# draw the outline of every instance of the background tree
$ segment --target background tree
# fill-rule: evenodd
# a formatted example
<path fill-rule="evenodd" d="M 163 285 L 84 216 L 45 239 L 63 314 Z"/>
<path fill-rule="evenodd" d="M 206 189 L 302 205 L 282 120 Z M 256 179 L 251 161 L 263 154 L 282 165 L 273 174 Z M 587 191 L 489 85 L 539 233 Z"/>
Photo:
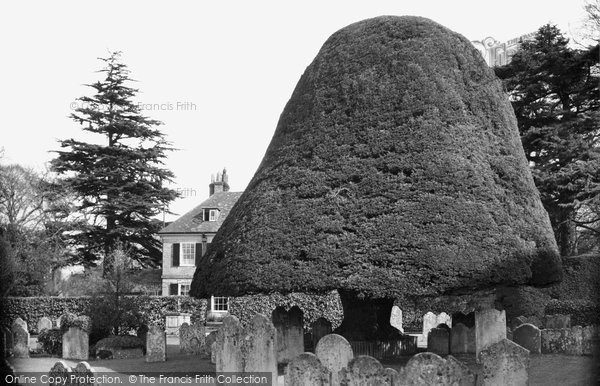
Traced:
<path fill-rule="evenodd" d="M 70 117 L 82 125 L 83 130 L 99 135 L 104 140 L 102 144 L 88 143 L 70 139 L 60 141 L 62 151 L 57 151 L 58 157 L 52 161 L 52 169 L 63 177 L 63 181 L 77 196 L 75 211 L 88 216 L 89 223 L 70 236 L 80 262 L 92 265 L 103 256 L 107 256 L 119 240 L 132 254 L 132 258 L 145 265 L 157 265 L 161 258 L 160 242 L 154 237 L 159 223 L 151 219 L 177 196 L 176 191 L 163 187 L 163 181 L 171 181 L 173 174 L 162 166 L 166 151 L 172 150 L 162 134 L 156 127 L 162 123 L 142 115 L 139 106 L 134 100 L 138 90 L 127 86 L 131 80 L 126 65 L 120 61 L 120 53 L 116 52 L 103 59 L 105 66 L 100 72 L 105 74 L 105 78 L 89 86 L 95 90 L 94 96 L 78 98 L 82 105 Z M 105 274 L 111 264 L 105 261 Z"/>
<path fill-rule="evenodd" d="M 549 213 L 561 254 L 567 256 L 577 253 L 577 226 L 593 230 L 600 218 L 578 217 L 582 209 L 598 197 L 600 177 L 600 153 L 598 147 L 598 81 L 598 45 L 580 51 L 569 47 L 568 41 L 557 27 L 549 24 L 540 28 L 532 40 L 523 42 L 509 64 L 495 69 L 497 75 L 502 79 L 510 95 L 517 119 L 523 145 L 544 205 Z"/>

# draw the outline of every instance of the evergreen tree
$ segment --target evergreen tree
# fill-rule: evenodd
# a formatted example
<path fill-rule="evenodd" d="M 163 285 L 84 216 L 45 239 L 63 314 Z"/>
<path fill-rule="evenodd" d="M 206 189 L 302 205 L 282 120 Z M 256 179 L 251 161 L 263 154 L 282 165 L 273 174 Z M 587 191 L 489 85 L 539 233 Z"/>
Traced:
<path fill-rule="evenodd" d="M 72 244 L 77 248 L 78 261 L 91 265 L 103 256 L 108 256 L 118 242 L 132 252 L 132 257 L 144 265 L 157 265 L 161 258 L 161 244 L 154 236 L 160 223 L 151 218 L 160 213 L 167 204 L 177 196 L 176 192 L 163 186 L 163 182 L 172 180 L 174 174 L 162 166 L 167 151 L 173 150 L 157 127 L 162 123 L 142 115 L 139 106 L 134 100 L 138 90 L 127 85 L 131 80 L 127 67 L 120 59 L 120 52 L 114 52 L 107 58 L 100 58 L 106 65 L 100 72 L 105 74 L 104 80 L 88 85 L 95 90 L 94 96 L 78 98 L 80 105 L 71 116 L 84 130 L 101 136 L 102 143 L 88 143 L 70 139 L 59 141 L 62 149 L 52 163 L 52 170 L 64 177 L 63 182 L 77 197 L 75 211 L 87 216 L 87 225 L 71 233 Z M 104 261 L 104 272 L 110 269 L 110 262 Z"/>
<path fill-rule="evenodd" d="M 542 202 L 549 213 L 562 256 L 576 254 L 577 226 L 589 227 L 600 219 L 578 218 L 578 213 L 598 196 L 600 177 L 600 153 L 598 147 L 598 67 L 598 46 L 582 50 L 570 49 L 568 40 L 555 25 L 543 25 L 532 40 L 523 42 L 509 64 L 495 69 L 497 75 L 502 79 L 511 97 L 525 151 L 533 170 L 534 179 L 541 194 Z"/>

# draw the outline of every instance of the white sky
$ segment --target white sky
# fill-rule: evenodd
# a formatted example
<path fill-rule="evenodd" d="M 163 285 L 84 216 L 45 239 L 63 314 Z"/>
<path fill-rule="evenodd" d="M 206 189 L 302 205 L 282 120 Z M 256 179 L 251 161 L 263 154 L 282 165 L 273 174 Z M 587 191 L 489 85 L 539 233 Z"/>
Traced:
<path fill-rule="evenodd" d="M 166 165 L 177 175 L 172 187 L 186 194 L 170 206 L 172 211 L 182 214 L 206 199 L 211 175 L 227 166 L 232 191 L 243 190 L 254 174 L 270 141 L 281 113 L 303 71 L 311 62 L 326 39 L 337 30 L 353 22 L 380 15 L 415 15 L 427 17 L 476 41 L 489 36 L 504 41 L 535 30 L 547 22 L 555 23 L 565 32 L 575 33 L 584 17 L 583 0 L 543 1 L 512 0 L 498 1 L 296 1 L 240 1 L 209 1 L 84 1 L 11 1 L 0 4 L 0 73 L 2 77 L 0 92 L 0 145 L 5 151 L 4 163 L 18 163 L 41 170 L 54 155 L 48 151 L 58 149 L 57 139 L 90 139 L 69 117 L 72 103 L 79 97 L 91 94 L 91 89 L 82 85 L 101 79 L 95 72 L 103 66 L 97 57 L 105 57 L 109 50 L 121 50 L 140 91 L 139 100 L 145 104 L 163 104 L 167 108 L 147 110 L 146 115 L 164 122 L 162 129 L 173 146 L 182 150 L 170 154 Z"/>

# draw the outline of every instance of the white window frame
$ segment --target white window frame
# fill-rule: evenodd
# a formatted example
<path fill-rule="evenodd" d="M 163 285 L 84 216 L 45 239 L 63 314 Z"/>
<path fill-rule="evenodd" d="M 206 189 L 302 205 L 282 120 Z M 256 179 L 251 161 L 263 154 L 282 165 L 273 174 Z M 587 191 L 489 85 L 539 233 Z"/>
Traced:
<path fill-rule="evenodd" d="M 218 209 L 210 209 L 209 214 L 209 221 L 217 221 L 219 216 L 219 212 Z"/>
<path fill-rule="evenodd" d="M 179 283 L 179 290 L 178 292 L 180 296 L 188 296 L 191 288 L 191 283 Z M 184 293 L 184 286 L 188 287 L 187 288 L 187 293 Z"/>
<path fill-rule="evenodd" d="M 195 253 L 196 243 L 192 243 L 186 242 L 184 243 L 180 243 L 180 266 L 195 266 Z M 186 255 L 185 251 L 187 248 L 187 252 L 191 252 L 191 258 L 186 259 Z"/>
<path fill-rule="evenodd" d="M 224 313 L 229 312 L 229 303 L 230 299 L 227 297 L 211 296 L 211 305 L 210 310 L 213 312 L 222 312 Z M 226 309 L 216 309 L 216 306 L 220 299 L 226 299 L 225 301 Z"/>

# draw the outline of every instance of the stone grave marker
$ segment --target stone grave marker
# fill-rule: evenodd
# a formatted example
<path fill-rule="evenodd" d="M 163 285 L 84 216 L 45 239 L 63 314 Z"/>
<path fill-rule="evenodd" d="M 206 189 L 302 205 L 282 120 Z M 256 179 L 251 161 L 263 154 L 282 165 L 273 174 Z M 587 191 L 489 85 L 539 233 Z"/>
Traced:
<path fill-rule="evenodd" d="M 446 361 L 438 355 L 430 352 L 415 354 L 408 362 L 404 368 L 399 372 L 397 385 L 475 385 L 475 375 L 464 365 L 463 365 L 450 355 Z"/>
<path fill-rule="evenodd" d="M 64 379 L 69 379 L 72 373 L 72 369 L 63 361 L 57 361 L 50 370 L 48 374 L 48 378 L 57 382 L 49 382 L 48 385 L 51 386 L 65 386 Z M 65 384 L 70 385 L 70 382 Z"/>
<path fill-rule="evenodd" d="M 27 323 L 22 320 L 21 318 L 17 318 L 12 325 L 12 341 L 13 343 L 12 352 L 15 358 L 29 358 L 29 345 L 30 335 L 27 328 Z"/>
<path fill-rule="evenodd" d="M 423 317 L 423 328 L 422 333 L 425 339 L 427 339 L 429 332 L 432 328 L 436 328 L 438 324 L 437 321 L 437 317 L 434 313 L 430 312 L 427 312 Z"/>
<path fill-rule="evenodd" d="M 303 313 L 299 307 L 295 306 L 288 311 L 284 308 L 279 306 L 272 312 L 272 320 L 277 333 L 277 359 L 278 363 L 286 363 L 304 351 Z"/>
<path fill-rule="evenodd" d="M 520 386 L 524 386 L 528 385 L 529 362 L 530 362 L 529 351 L 517 344 L 507 339 L 502 340 L 489 346 L 481 352 L 479 357 L 482 364 L 482 385 L 487 386 L 499 386 L 503 385 Z"/>
<path fill-rule="evenodd" d="M 455 324 L 450 333 L 450 346 L 451 344 L 450 352 L 454 354 L 475 353 L 475 329 L 466 327 L 463 323 Z"/>
<path fill-rule="evenodd" d="M 528 350 L 533 354 L 541 354 L 541 331 L 535 326 L 529 323 L 525 323 L 518 327 L 513 331 L 513 341 L 524 348 Z"/>
<path fill-rule="evenodd" d="M 582 328 L 582 355 L 588 355 L 597 356 L 600 352 L 600 329 L 598 325 L 592 325 L 590 326 L 586 326 Z"/>
<path fill-rule="evenodd" d="M 244 369 L 244 362 L 242 352 L 242 347 L 244 336 L 244 331 L 238 319 L 234 316 L 228 315 L 223 320 L 221 328 L 218 331 L 215 342 L 215 350 L 216 372 L 242 372 Z"/>
<path fill-rule="evenodd" d="M 193 323 L 190 327 L 190 331 L 192 335 L 192 338 L 190 342 L 190 350 L 192 354 L 197 355 L 202 355 L 206 357 L 210 356 L 209 348 L 206 344 L 206 339 L 205 326 L 197 323 Z"/>
<path fill-rule="evenodd" d="M 399 373 L 397 370 L 390 368 L 386 368 L 384 369 L 385 381 L 385 385 L 395 386 L 400 384 L 398 382 Z"/>
<path fill-rule="evenodd" d="M 340 371 L 347 366 L 354 356 L 350 343 L 343 337 L 337 334 L 330 334 L 323 337 L 318 343 L 316 347 L 315 353 L 323 365 L 329 370 L 331 377 L 330 385 L 340 385 Z"/>
<path fill-rule="evenodd" d="M 311 331 L 312 331 L 311 335 L 313 344 L 313 348 L 316 348 L 319 340 L 323 337 L 327 335 L 332 333 L 332 324 L 326 318 L 320 317 L 311 324 Z"/>
<path fill-rule="evenodd" d="M 49 330 L 52 329 L 52 322 L 50 318 L 46 317 L 41 317 L 43 318 L 40 318 L 37 324 L 37 328 L 38 334 L 45 330 Z"/>
<path fill-rule="evenodd" d="M 72 326 L 63 334 L 62 341 L 62 358 L 66 359 L 87 360 L 89 356 L 89 336 L 87 332 L 78 327 Z"/>
<path fill-rule="evenodd" d="M 151 325 L 148 330 L 146 337 L 146 362 L 159 362 L 166 361 L 166 333 L 160 326 L 156 325 Z"/>
<path fill-rule="evenodd" d="M 392 308 L 390 319 L 390 325 L 391 325 L 402 333 L 404 333 L 403 324 L 403 320 L 402 311 L 399 307 L 394 305 Z"/>
<path fill-rule="evenodd" d="M 452 326 L 452 319 L 450 315 L 445 312 L 441 312 L 436 318 L 436 326 L 440 326 L 440 325 L 444 324 L 451 328 Z"/>
<path fill-rule="evenodd" d="M 272 321 L 262 314 L 256 314 L 251 320 L 246 329 L 244 338 L 242 351 L 244 362 L 243 372 L 271 372 L 273 377 L 273 383 L 277 378 L 277 333 Z"/>
<path fill-rule="evenodd" d="M 479 354 L 488 347 L 506 338 L 506 323 L 505 312 L 504 310 L 500 311 L 495 309 L 488 309 L 475 312 L 475 341 L 476 357 L 479 358 Z"/>
<path fill-rule="evenodd" d="M 210 348 L 210 359 L 212 364 L 216 364 L 217 362 L 217 342 L 215 341 L 211 343 Z"/>
<path fill-rule="evenodd" d="M 562 329 L 545 329 L 541 330 L 541 352 L 544 354 L 556 354 L 579 355 L 583 355 L 583 328 L 580 326 L 574 326 L 574 327 Z"/>
<path fill-rule="evenodd" d="M 385 385 L 387 381 L 387 377 L 383 367 L 378 360 L 370 356 L 364 355 L 360 355 L 350 361 L 347 367 L 341 370 L 340 374 L 341 384 L 350 386 L 371 385 Z"/>
<path fill-rule="evenodd" d="M 82 382 L 78 382 L 76 386 L 97 386 L 95 382 L 92 381 L 95 376 L 95 372 L 93 368 L 88 363 L 84 361 L 85 362 L 79 362 L 76 367 L 72 369 L 72 373 L 77 376 L 78 376 L 80 380 L 85 380 Z"/>
<path fill-rule="evenodd" d="M 550 329 L 571 328 L 571 315 L 554 314 L 556 315 L 545 315 L 545 321 L 544 325 L 545 329 Z"/>
<path fill-rule="evenodd" d="M 428 351 L 435 353 L 439 355 L 446 355 L 449 353 L 450 345 L 450 340 L 449 333 L 448 329 L 442 328 L 432 328 L 429 333 L 427 342 L 429 343 L 427 347 Z"/>
<path fill-rule="evenodd" d="M 329 371 L 320 361 L 314 353 L 302 353 L 291 360 L 286 367 L 285 373 L 284 384 L 286 386 L 329 386 Z"/>

